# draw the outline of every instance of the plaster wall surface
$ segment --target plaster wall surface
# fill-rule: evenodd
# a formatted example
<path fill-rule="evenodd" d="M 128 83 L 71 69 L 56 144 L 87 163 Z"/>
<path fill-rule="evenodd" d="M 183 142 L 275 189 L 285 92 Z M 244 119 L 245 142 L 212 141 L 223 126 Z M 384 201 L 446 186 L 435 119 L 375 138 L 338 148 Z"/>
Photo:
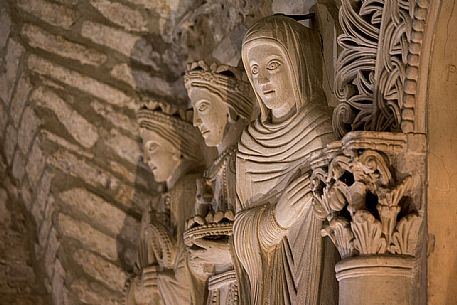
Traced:
<path fill-rule="evenodd" d="M 457 34 L 457 1 L 442 1 L 442 4 L 436 26 L 435 37 L 431 60 L 429 88 L 427 104 L 428 108 L 428 230 L 429 237 L 428 278 L 428 305 L 450 305 L 457 304 L 457 231 L 455 230 L 457 221 L 457 164 L 455 160 L 457 152 Z"/>

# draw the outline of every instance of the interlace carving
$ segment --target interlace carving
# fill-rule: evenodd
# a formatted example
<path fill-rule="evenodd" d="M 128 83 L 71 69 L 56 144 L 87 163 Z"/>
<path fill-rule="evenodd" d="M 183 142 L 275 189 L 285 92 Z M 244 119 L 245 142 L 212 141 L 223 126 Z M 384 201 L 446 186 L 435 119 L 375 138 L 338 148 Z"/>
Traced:
<path fill-rule="evenodd" d="M 367 141 L 352 142 L 343 140 L 347 145 L 340 146 L 339 152 L 333 144 L 331 161 L 326 171 L 321 168 L 315 169 L 312 178 L 315 201 L 315 210 L 321 219 L 327 219 L 328 223 L 322 231 L 322 236 L 329 236 L 337 248 L 343 258 L 359 255 L 394 254 L 415 256 L 420 226 L 423 218 L 420 212 L 414 211 L 408 201 L 412 186 L 412 176 L 407 176 L 402 179 L 395 179 L 391 171 L 391 167 L 387 152 L 373 148 L 383 147 L 374 143 L 372 148 L 361 148 Z M 392 146 L 385 146 L 393 151 Z"/>
<path fill-rule="evenodd" d="M 336 108 L 333 115 L 333 126 L 336 133 L 339 137 L 343 137 L 347 132 L 357 130 L 384 131 L 393 131 L 400 130 L 404 93 L 410 36 L 412 28 L 412 16 L 416 1 L 410 0 L 357 0 L 343 0 L 340 9 L 340 22 L 343 32 L 338 38 L 338 43 L 343 49 L 338 58 L 335 85 L 337 99 L 341 102 Z"/>

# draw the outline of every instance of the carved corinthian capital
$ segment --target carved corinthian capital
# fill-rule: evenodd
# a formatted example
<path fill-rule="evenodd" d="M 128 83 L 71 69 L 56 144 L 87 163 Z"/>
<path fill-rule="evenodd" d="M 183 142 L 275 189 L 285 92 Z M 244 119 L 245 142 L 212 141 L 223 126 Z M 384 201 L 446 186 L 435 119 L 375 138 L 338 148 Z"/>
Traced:
<path fill-rule="evenodd" d="M 329 145 L 328 154 L 330 161 L 327 171 L 317 167 L 312 177 L 314 195 L 316 200 L 315 209 L 319 218 L 327 220 L 327 224 L 322 231 L 322 236 L 329 236 L 339 251 L 342 258 L 360 255 L 373 255 L 394 254 L 415 256 L 419 230 L 423 218 L 422 213 L 413 201 L 411 194 L 414 184 L 413 177 L 409 175 L 398 176 L 391 168 L 395 165 L 390 161 L 406 150 L 406 136 L 402 134 L 367 132 L 354 132 L 346 135 L 341 142 L 336 142 Z"/>
<path fill-rule="evenodd" d="M 364 305 L 379 304 L 412 305 L 412 278 L 416 277 L 417 267 L 416 262 L 420 255 L 419 246 L 422 239 L 423 207 L 423 168 L 424 146 L 415 145 L 424 141 L 421 136 L 382 132 L 358 132 L 347 133 L 341 140 L 328 144 L 326 158 L 315 161 L 313 174 L 311 178 L 315 200 L 314 206 L 316 214 L 325 224 L 321 232 L 323 236 L 329 236 L 343 258 L 336 266 L 336 275 L 340 286 L 339 305 Z M 402 287 L 396 295 L 388 293 L 398 287 Z"/>

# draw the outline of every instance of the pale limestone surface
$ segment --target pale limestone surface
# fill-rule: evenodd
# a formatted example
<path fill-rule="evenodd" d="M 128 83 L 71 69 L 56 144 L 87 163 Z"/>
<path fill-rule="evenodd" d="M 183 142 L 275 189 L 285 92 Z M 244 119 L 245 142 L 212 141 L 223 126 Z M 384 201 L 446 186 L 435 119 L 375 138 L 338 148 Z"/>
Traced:
<path fill-rule="evenodd" d="M 455 227 L 457 212 L 457 185 L 455 178 L 457 171 L 455 160 L 457 145 L 456 133 L 457 129 L 457 108 L 455 102 L 457 95 L 457 75 L 456 71 L 457 61 L 457 55 L 454 50 L 457 46 L 456 32 L 449 30 L 457 27 L 457 15 L 454 8 L 457 4 L 455 1 L 443 1 L 440 9 L 434 31 L 436 33 L 433 47 L 431 51 L 430 70 L 428 77 L 428 96 L 424 101 L 427 108 L 428 162 L 428 190 L 427 194 L 428 202 L 428 252 L 427 289 L 429 305 L 446 304 L 457 304 L 457 248 Z"/>
<path fill-rule="evenodd" d="M 186 219 L 190 217 L 193 210 L 193 202 L 188 198 L 194 198 L 196 190 L 196 180 L 200 175 L 199 171 L 203 162 L 201 147 L 201 139 L 196 130 L 191 124 L 192 112 L 156 101 L 149 101 L 140 107 L 137 114 L 140 131 L 143 143 L 144 161 L 148 166 L 157 181 L 166 183 L 166 192 L 162 193 L 157 204 L 146 207 L 143 212 L 141 229 L 139 234 L 137 269 L 135 273 L 126 284 L 125 304 L 130 305 L 146 305 L 152 302 L 163 304 L 191 304 L 195 305 L 204 304 L 204 282 L 193 277 L 183 239 Z"/>
<path fill-rule="evenodd" d="M 159 189 L 139 157 L 139 132 L 131 123 L 135 121 L 135 112 L 143 95 L 163 98 L 174 104 L 188 105 L 183 79 L 186 62 L 201 59 L 235 65 L 239 64 L 242 35 L 259 18 L 277 12 L 306 13 L 312 2 L 286 1 L 227 1 L 218 0 L 201 3 L 196 1 L 94 0 L 46 0 L 18 1 L 6 0 L 0 4 L 0 135 L 2 151 L 7 165 L 6 176 L 11 177 L 15 184 L 6 190 L 18 198 L 17 203 L 32 231 L 22 236 L 28 241 L 32 262 L 37 266 L 35 275 L 40 287 L 28 294 L 0 297 L 0 303 L 29 302 L 40 304 L 39 298 L 52 293 L 53 304 L 122 304 L 120 281 L 102 278 L 113 264 L 125 274 L 133 270 L 135 245 L 130 240 L 134 227 L 138 227 L 141 211 L 150 201 L 153 207 L 160 205 L 152 197 Z M 395 176 L 394 186 L 413 173 L 414 196 L 405 201 L 413 203 L 414 209 L 425 205 L 424 184 L 425 113 L 430 100 L 430 122 L 429 197 L 430 205 L 445 202 L 446 208 L 429 209 L 429 301 L 438 304 L 454 304 L 453 266 L 452 210 L 452 162 L 444 161 L 445 165 L 436 165 L 446 154 L 449 161 L 454 152 L 452 148 L 452 93 L 454 74 L 451 39 L 446 36 L 454 24 L 445 17 L 453 11 L 453 1 L 442 1 L 441 11 L 444 17 L 437 18 L 440 3 L 436 1 L 403 1 L 418 6 L 399 10 L 404 15 L 398 19 L 384 18 L 397 29 L 414 15 L 411 34 L 403 41 L 387 38 L 395 44 L 375 47 L 371 51 L 383 51 L 387 60 L 395 59 L 396 64 L 385 69 L 378 69 L 373 79 L 389 101 L 398 125 L 391 129 L 407 133 L 406 153 L 395 152 L 389 165 Z M 329 104 L 335 105 L 338 86 L 332 87 L 337 69 L 336 56 L 342 49 L 336 46 L 336 35 L 341 34 L 331 5 L 358 1 L 320 1 L 317 27 L 322 35 L 323 51 L 324 90 Z M 70 227 L 77 224 L 98 236 L 110 236 L 108 248 L 115 249 L 116 259 L 110 262 L 82 234 L 64 235 L 68 231 L 58 225 L 63 211 L 73 222 L 66 222 Z M 78 188 L 102 199 L 100 214 L 68 208 L 58 195 Z M 423 292 L 414 294 L 412 304 L 425 304 L 425 257 L 424 236 L 420 234 L 418 261 L 414 266 L 416 289 Z M 43 86 L 66 103 L 66 112 L 39 106 L 28 94 Z M 364 293 L 375 285 L 375 280 L 362 279 L 354 285 L 365 284 L 364 288 L 353 289 L 346 301 L 352 305 L 356 297 L 365 305 Z M 87 253 L 93 254 L 94 269 L 83 269 L 72 257 L 73 253 Z M 224 277 L 215 277 L 209 282 L 210 290 L 217 290 L 220 283 L 233 281 L 233 273 Z M 33 278 L 26 268 L 6 273 L 5 281 L 10 287 L 15 285 L 11 278 L 24 272 Z M 107 211 L 116 210 L 113 228 L 102 217 L 105 206 Z M 435 49 L 431 54 L 435 19 L 439 21 Z M 374 144 L 362 141 L 364 148 L 379 150 L 385 143 Z M 382 102 L 374 113 L 382 113 L 379 122 L 387 122 Z M 432 75 L 430 95 L 427 90 L 428 70 Z M 81 192 L 75 199 L 72 206 L 86 198 Z M 5 208 L 16 216 L 19 212 L 7 204 Z M 88 136 L 84 139 L 85 126 L 91 126 Z M 210 221 L 221 216 L 210 213 Z M 127 40 L 112 41 L 116 35 Z M 359 24 L 357 30 L 370 28 Z M 353 74 L 345 71 L 342 78 Z M 342 117 L 350 122 L 354 117 Z M 35 291 L 40 296 L 33 301 Z M 67 116 L 68 110 L 77 115 Z M 403 100 L 398 97 L 404 91 Z M 430 3 L 434 10 L 427 9 Z"/>
<path fill-rule="evenodd" d="M 209 65 L 203 61 L 189 63 L 185 78 L 185 82 L 194 112 L 193 119 L 193 125 L 199 129 L 207 146 L 217 147 L 218 157 L 205 171 L 202 179 L 197 182 L 197 193 L 195 205 L 195 211 L 196 215 L 187 221 L 184 237 L 193 269 L 202 278 L 208 281 L 208 291 L 207 304 L 238 304 L 239 285 L 235 279 L 234 262 L 230 248 L 230 241 L 236 208 L 235 171 L 235 158 L 239 139 L 242 131 L 249 123 L 254 111 L 254 95 L 243 70 L 228 66 L 215 63 Z"/>
<path fill-rule="evenodd" d="M 260 20 L 249 29 L 243 40 L 242 51 L 243 64 L 256 95 L 260 111 L 255 121 L 242 134 L 236 158 L 236 190 L 240 203 L 234 223 L 234 249 L 241 268 L 239 274 L 241 304 L 284 304 L 318 304 L 323 295 L 335 296 L 327 298 L 327 304 L 336 304 L 335 291 L 331 284 L 333 270 L 324 268 L 328 264 L 334 264 L 334 258 L 324 251 L 324 244 L 318 233 L 323 223 L 313 215 L 313 196 L 309 177 L 312 162 L 322 156 L 323 149 L 334 137 L 331 127 L 330 114 L 325 111 L 326 104 L 321 87 L 320 47 L 317 33 L 284 16 L 272 16 Z M 282 276 L 289 271 L 291 276 Z"/>

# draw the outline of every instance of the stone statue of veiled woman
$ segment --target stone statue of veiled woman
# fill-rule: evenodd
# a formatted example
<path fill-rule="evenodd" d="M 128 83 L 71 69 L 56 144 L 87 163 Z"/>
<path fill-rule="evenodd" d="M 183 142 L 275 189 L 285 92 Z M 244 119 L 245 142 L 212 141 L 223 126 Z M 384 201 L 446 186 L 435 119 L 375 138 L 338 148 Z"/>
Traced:
<path fill-rule="evenodd" d="M 312 161 L 320 157 L 326 144 L 334 140 L 330 117 L 321 87 L 320 47 L 317 33 L 284 16 L 277 15 L 264 18 L 252 26 L 245 35 L 242 47 L 242 59 L 250 81 L 255 91 L 260 108 L 260 115 L 242 134 L 236 161 L 237 191 L 239 206 L 234 225 L 234 247 L 239 263 L 239 274 L 241 304 L 272 305 L 286 304 L 327 305 L 336 304 L 336 285 L 333 272 L 334 252 L 320 236 L 321 222 L 313 214 L 311 189 L 309 175 Z"/>

